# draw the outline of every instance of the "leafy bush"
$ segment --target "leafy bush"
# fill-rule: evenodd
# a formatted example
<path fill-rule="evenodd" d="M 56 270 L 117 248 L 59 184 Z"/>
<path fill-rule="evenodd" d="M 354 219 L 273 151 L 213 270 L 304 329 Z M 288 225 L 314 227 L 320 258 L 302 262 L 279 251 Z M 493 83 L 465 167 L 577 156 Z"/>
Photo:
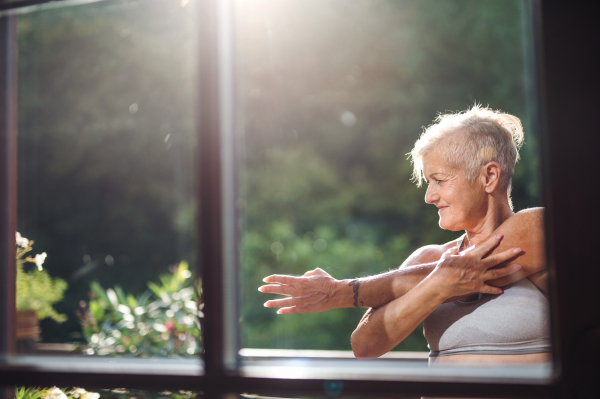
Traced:
<path fill-rule="evenodd" d="M 171 268 L 171 274 L 160 275 L 160 285 L 149 281 L 147 291 L 138 297 L 124 293 L 119 285 L 105 290 L 99 283 L 92 283 L 89 304 L 80 301 L 81 310 L 76 312 L 80 320 L 83 333 L 89 345 L 88 353 L 100 355 L 165 356 L 186 356 L 197 355 L 201 349 L 201 343 L 199 317 L 203 317 L 199 300 L 200 296 L 199 279 L 192 279 L 187 262 L 181 262 Z"/>
<path fill-rule="evenodd" d="M 39 388 L 33 387 L 26 388 L 24 387 L 18 388 L 18 386 L 15 390 L 15 399 L 37 399 L 44 395 L 45 391 L 45 390 Z"/>
<path fill-rule="evenodd" d="M 39 399 L 37 398 L 46 399 L 99 399 L 100 394 L 93 392 L 89 392 L 84 389 L 75 387 L 71 389 L 64 388 L 62 389 L 56 387 L 48 388 L 31 387 L 27 388 L 23 387 L 19 388 L 15 388 L 15 399 Z"/>
<path fill-rule="evenodd" d="M 65 291 L 67 287 L 67 283 L 63 280 L 59 278 L 52 278 L 42 267 L 46 257 L 46 253 L 38 254 L 34 257 L 26 256 L 32 249 L 34 242 L 23 237 L 17 231 L 16 236 L 17 249 L 16 250 L 16 266 L 17 270 L 16 289 L 17 294 L 16 303 L 17 310 L 22 311 L 30 310 L 35 311 L 39 319 L 51 318 L 60 324 L 67 319 L 66 315 L 57 313 L 51 305 L 62 300 Z M 25 270 L 25 263 L 31 263 L 37 266 L 28 271 Z"/>
<path fill-rule="evenodd" d="M 201 397 L 201 394 L 190 391 L 182 391 L 174 392 L 166 391 L 158 392 L 129 389 L 103 389 L 98 392 L 91 392 L 84 389 L 76 387 L 68 388 L 59 388 L 55 387 L 49 388 L 31 387 L 27 388 L 23 387 L 15 389 L 15 399 L 111 399 L 193 399 Z"/>

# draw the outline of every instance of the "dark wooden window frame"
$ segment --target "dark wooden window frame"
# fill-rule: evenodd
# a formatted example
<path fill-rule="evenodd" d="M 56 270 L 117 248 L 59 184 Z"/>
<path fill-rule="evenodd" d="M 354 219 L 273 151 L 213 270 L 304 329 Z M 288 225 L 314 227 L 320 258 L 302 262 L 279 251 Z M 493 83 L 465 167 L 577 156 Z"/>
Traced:
<path fill-rule="evenodd" d="M 343 385 L 344 394 L 373 396 L 432 395 L 475 397 L 529 397 L 584 398 L 598 396 L 600 368 L 600 301 L 595 298 L 600 275 L 600 267 L 596 264 L 600 221 L 597 202 L 600 191 L 595 174 L 600 141 L 596 116 L 600 111 L 600 28 L 596 20 L 600 7 L 592 2 L 579 4 L 557 0 L 531 0 L 536 35 L 535 56 L 538 81 L 538 117 L 541 133 L 543 187 L 546 209 L 547 248 L 550 274 L 555 371 L 548 379 L 525 374 L 521 378 L 492 376 L 493 372 L 467 377 L 460 370 L 434 373 L 429 369 L 403 374 L 403 362 L 325 360 L 283 361 L 241 361 L 237 353 L 239 339 L 237 328 L 237 233 L 235 221 L 235 158 L 234 45 L 232 25 L 233 0 L 199 0 L 200 52 L 198 127 L 200 147 L 200 215 L 199 222 L 201 264 L 210 266 L 202 269 L 205 316 L 203 327 L 205 352 L 204 361 L 151 360 L 87 358 L 65 362 L 49 357 L 14 357 L 15 284 L 14 233 L 16 229 L 16 186 L 17 72 L 16 17 L 3 13 L 0 19 L 0 351 L 0 377 L 1 395 L 10 399 L 13 385 L 73 385 L 104 388 L 121 386 L 146 389 L 188 389 L 204 391 L 207 397 L 223 397 L 230 393 L 265 393 L 283 395 L 323 395 L 325 386 L 333 381 Z M 45 1 L 0 1 L 0 11 Z"/>

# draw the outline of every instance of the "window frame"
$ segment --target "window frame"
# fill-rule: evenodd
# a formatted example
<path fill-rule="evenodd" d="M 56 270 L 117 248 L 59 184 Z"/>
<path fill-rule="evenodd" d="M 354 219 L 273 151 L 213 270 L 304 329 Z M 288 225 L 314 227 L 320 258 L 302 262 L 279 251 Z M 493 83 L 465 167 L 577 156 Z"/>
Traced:
<path fill-rule="evenodd" d="M 519 382 L 495 378 L 459 379 L 454 375 L 432 377 L 400 376 L 384 380 L 370 376 L 362 378 L 348 371 L 352 361 L 337 360 L 336 373 L 324 375 L 319 368 L 332 363 L 315 359 L 304 361 L 302 377 L 297 376 L 298 368 L 283 373 L 279 363 L 270 361 L 249 364 L 236 355 L 239 345 L 237 297 L 238 276 L 236 194 L 235 98 L 233 12 L 234 0 L 200 0 L 198 10 L 198 21 L 201 28 L 198 112 L 198 137 L 200 145 L 199 184 L 200 209 L 198 223 L 200 242 L 200 264 L 212 265 L 202 269 L 204 312 L 203 328 L 205 353 L 203 360 L 175 375 L 157 362 L 138 361 L 116 373 L 114 367 L 123 360 L 89 359 L 89 369 L 78 369 L 74 366 L 57 369 L 52 357 L 34 358 L 14 357 L 15 340 L 13 326 L 15 321 L 14 232 L 16 228 L 16 181 L 17 79 L 16 16 L 4 13 L 0 18 L 0 192 L 3 207 L 0 217 L 0 350 L 7 354 L 0 361 L 0 387 L 0 396 L 12 399 L 11 385 L 73 385 L 110 388 L 117 386 L 146 389 L 180 389 L 201 390 L 209 397 L 223 397 L 230 393 L 257 392 L 284 395 L 322 395 L 324 384 L 332 380 L 342 380 L 345 394 L 414 395 L 533 397 L 571 397 L 574 393 L 582 397 L 597 390 L 598 348 L 600 305 L 594 303 L 593 281 L 600 281 L 599 270 L 593 267 L 595 226 L 600 225 L 600 215 L 588 214 L 584 203 L 589 176 L 571 171 L 585 170 L 587 159 L 579 154 L 590 154 L 589 130 L 595 128 L 594 111 L 600 108 L 600 102 L 593 89 L 600 87 L 593 71 L 600 70 L 600 61 L 593 56 L 600 48 L 600 42 L 589 37 L 600 37 L 600 27 L 577 23 L 595 14 L 597 6 L 567 3 L 556 0 L 531 0 L 535 46 L 538 109 L 543 177 L 543 191 L 546 204 L 546 228 L 555 372 L 549 380 L 524 379 Z M 46 1 L 0 2 L 0 9 L 9 9 Z M 582 302 L 595 311 L 587 318 L 576 310 Z M 575 262 L 584 273 L 576 272 L 568 266 Z"/>

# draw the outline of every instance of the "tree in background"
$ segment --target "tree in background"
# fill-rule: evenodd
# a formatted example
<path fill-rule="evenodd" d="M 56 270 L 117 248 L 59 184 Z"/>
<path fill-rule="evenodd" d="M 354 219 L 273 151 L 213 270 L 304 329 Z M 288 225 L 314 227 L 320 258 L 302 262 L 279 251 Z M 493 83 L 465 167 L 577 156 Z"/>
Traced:
<path fill-rule="evenodd" d="M 261 307 L 268 296 L 255 292 L 263 277 L 270 274 L 300 274 L 319 266 L 339 279 L 374 274 L 396 267 L 415 249 L 426 244 L 447 242 L 458 235 L 438 228 L 436 212 L 423 201 L 424 191 L 410 182 L 411 166 L 406 157 L 422 130 L 439 112 L 463 110 L 477 101 L 519 116 L 529 126 L 526 99 L 526 49 L 523 5 L 519 2 L 459 1 L 356 1 L 246 2 L 240 14 L 239 35 L 243 62 L 241 96 L 244 105 L 246 158 L 243 179 L 244 232 L 242 257 L 243 271 L 243 345 L 251 347 L 350 349 L 349 336 L 364 311 L 342 310 L 312 315 L 277 316 L 273 310 Z M 514 180 L 514 200 L 517 210 L 539 204 L 535 175 L 536 167 L 534 132 L 526 131 L 526 147 Z M 417 331 L 397 349 L 427 350 L 422 330 Z M 320 253 L 317 240 L 326 240 L 327 248 Z"/>
<path fill-rule="evenodd" d="M 436 212 L 423 202 L 424 192 L 409 181 L 411 168 L 406 156 L 423 128 L 441 111 L 464 109 L 477 101 L 516 115 L 531 127 L 527 99 L 528 80 L 525 14 L 521 1 L 466 0 L 292 1 L 255 0 L 236 3 L 240 146 L 243 151 L 239 167 L 241 227 L 242 342 L 245 347 L 280 348 L 350 349 L 350 334 L 364 312 L 352 308 L 311 315 L 279 316 L 262 305 L 269 297 L 256 291 L 264 276 L 275 273 L 300 274 L 319 266 L 338 278 L 372 275 L 398 266 L 415 249 L 425 244 L 447 242 L 458 235 L 438 228 Z M 73 313 L 95 279 L 105 286 L 120 285 L 126 294 L 138 295 L 170 265 L 184 258 L 195 264 L 196 154 L 194 95 L 196 88 L 196 23 L 191 9 L 175 1 L 110 1 L 32 13 L 19 19 L 19 231 L 35 239 L 40 250 L 53 254 L 50 267 L 70 285 L 58 310 L 70 317 L 60 330 L 49 323 L 42 325 L 46 341 L 68 341 L 79 328 Z M 529 130 L 514 181 L 514 201 L 517 209 L 539 204 L 534 133 Z M 422 332 L 417 330 L 398 350 L 426 350 Z"/>
<path fill-rule="evenodd" d="M 39 249 L 52 254 L 49 267 L 70 283 L 64 301 L 56 307 L 70 318 L 60 328 L 52 323 L 42 323 L 44 339 L 54 341 L 69 341 L 74 338 L 67 333 L 80 331 L 74 310 L 79 301 L 87 299 L 90 283 L 95 280 L 106 286 L 121 285 L 125 291 L 143 293 L 147 283 L 166 271 L 166 266 L 184 259 L 195 262 L 195 161 L 196 141 L 194 129 L 195 28 L 189 11 L 172 1 L 138 3 L 118 0 L 35 12 L 19 17 L 19 198 L 18 211 L 19 231 L 35 240 Z"/>

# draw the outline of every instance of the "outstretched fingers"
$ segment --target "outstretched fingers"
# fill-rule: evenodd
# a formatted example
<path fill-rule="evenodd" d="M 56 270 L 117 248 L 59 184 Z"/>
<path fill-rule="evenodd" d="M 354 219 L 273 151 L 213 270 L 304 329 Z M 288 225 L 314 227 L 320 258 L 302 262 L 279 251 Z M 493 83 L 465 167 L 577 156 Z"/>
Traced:
<path fill-rule="evenodd" d="M 296 288 L 292 285 L 266 285 L 259 287 L 259 291 L 263 293 L 275 294 L 280 295 L 286 295 L 291 296 L 295 293 L 297 293 L 297 292 Z"/>
<path fill-rule="evenodd" d="M 300 282 L 303 278 L 283 275 L 272 275 L 263 279 L 264 283 L 277 284 L 291 284 Z"/>
<path fill-rule="evenodd" d="M 290 306 L 292 307 L 287 307 L 279 309 L 277 312 L 279 314 L 293 314 L 302 313 L 300 309 L 296 306 Z"/>
<path fill-rule="evenodd" d="M 285 299 L 270 300 L 265 302 L 263 306 L 270 308 L 282 308 L 286 307 L 295 306 L 296 304 L 296 299 L 294 298 L 283 298 Z"/>

